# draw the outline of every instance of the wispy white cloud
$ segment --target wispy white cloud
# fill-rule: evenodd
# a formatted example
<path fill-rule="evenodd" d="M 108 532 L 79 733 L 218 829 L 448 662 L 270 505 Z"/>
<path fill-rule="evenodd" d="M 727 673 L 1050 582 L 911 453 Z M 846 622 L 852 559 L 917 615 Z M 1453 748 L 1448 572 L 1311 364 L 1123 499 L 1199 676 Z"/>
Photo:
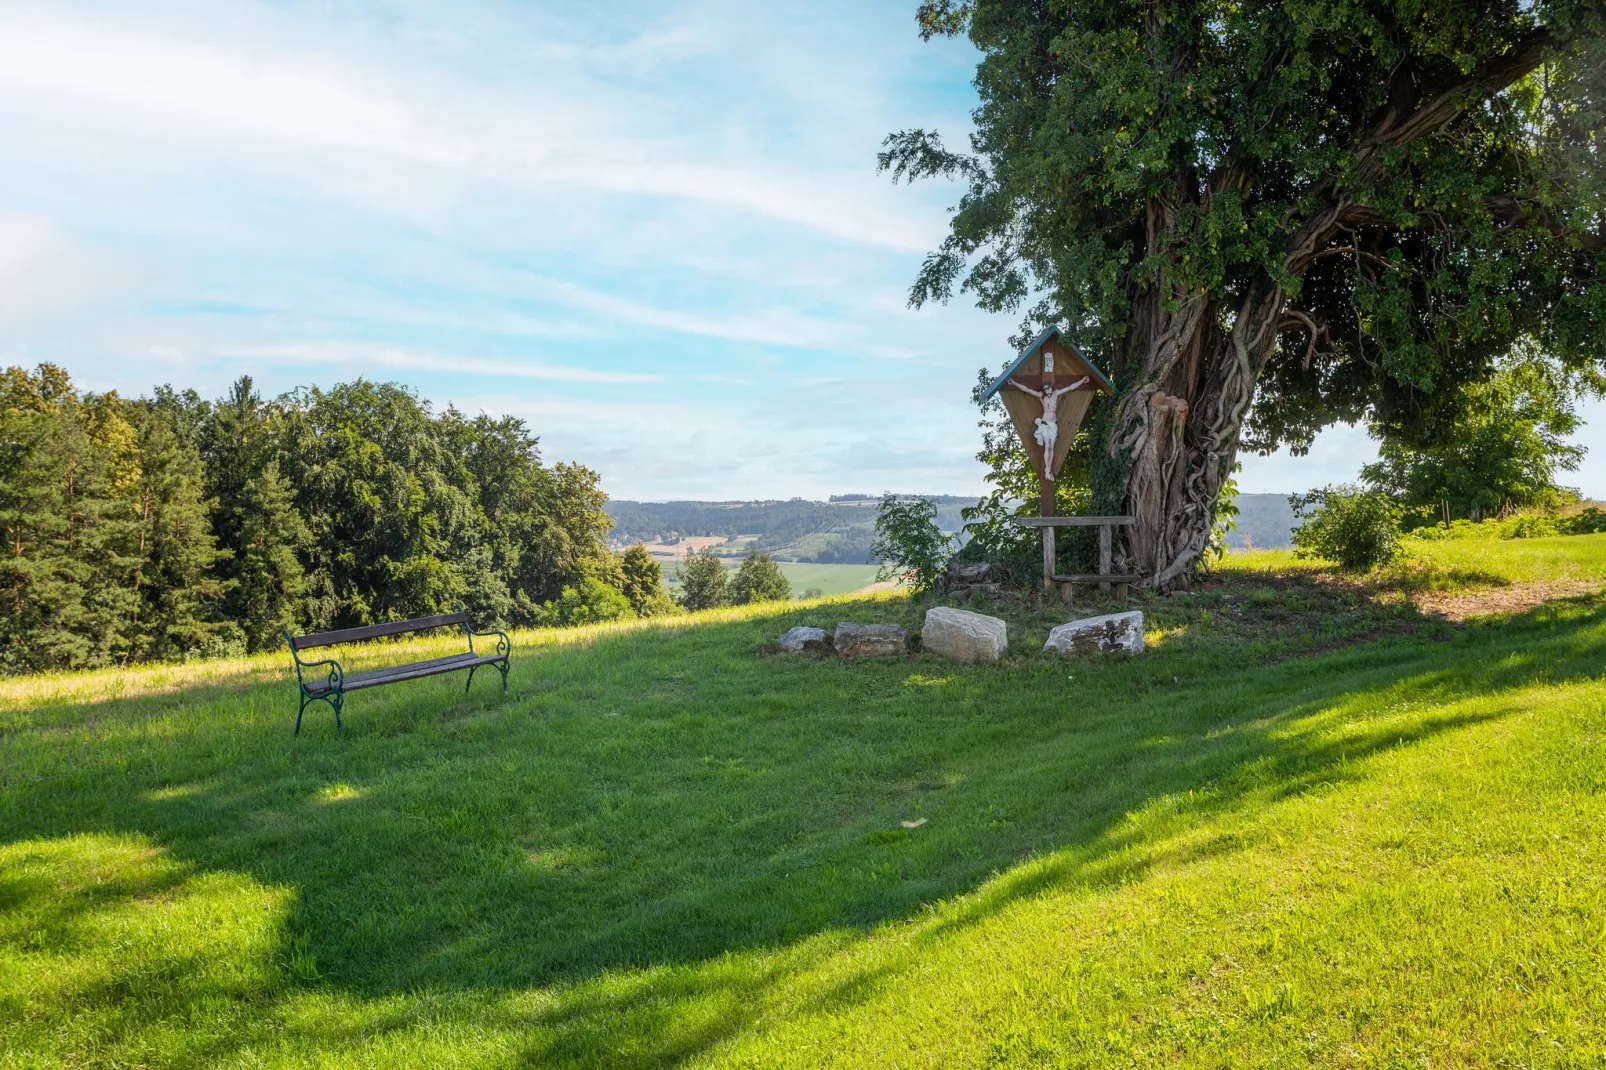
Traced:
<path fill-rule="evenodd" d="M 663 377 L 658 374 L 560 366 L 524 361 L 484 359 L 470 356 L 423 352 L 376 344 L 332 341 L 280 344 L 225 345 L 214 350 L 217 356 L 247 360 L 273 360 L 320 367 L 335 365 L 410 371 L 443 372 L 592 384 L 639 384 L 660 382 Z"/>
<path fill-rule="evenodd" d="M 668 309 L 598 291 L 578 284 L 530 275 L 531 292 L 583 309 L 632 324 L 680 333 L 778 346 L 805 348 L 829 348 L 841 345 L 849 332 L 843 324 L 806 316 L 786 310 L 775 310 L 759 314 L 725 317 Z"/>
<path fill-rule="evenodd" d="M 436 183 L 442 176 L 519 187 L 549 186 L 704 203 L 750 212 L 852 241 L 909 250 L 928 249 L 937 235 L 933 223 L 868 175 L 868 156 L 849 173 L 818 166 L 804 171 L 720 152 L 705 137 L 668 137 L 638 113 L 642 99 L 609 91 L 606 82 L 532 81 L 504 91 L 462 81 L 441 70 L 410 70 L 405 82 L 364 55 L 328 57 L 173 28 L 152 30 L 141 20 L 118 21 L 59 8 L 13 4 L 0 8 L 0 89 L 65 105 L 77 102 L 97 121 L 125 136 L 133 126 L 197 151 L 215 152 L 219 146 L 274 156 L 277 168 L 300 164 L 304 180 L 371 189 L 377 171 L 392 191 L 401 182 Z M 671 45 L 695 38 L 680 30 L 662 37 Z M 629 48 L 662 47 L 645 39 Z M 320 157 L 340 157 L 339 169 Z"/>

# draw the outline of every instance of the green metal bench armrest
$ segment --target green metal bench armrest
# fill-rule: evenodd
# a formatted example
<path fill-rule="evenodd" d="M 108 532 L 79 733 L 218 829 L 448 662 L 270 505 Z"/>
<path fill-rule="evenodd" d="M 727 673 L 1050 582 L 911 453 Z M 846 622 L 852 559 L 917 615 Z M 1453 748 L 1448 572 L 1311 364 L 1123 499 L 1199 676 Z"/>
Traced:
<path fill-rule="evenodd" d="M 473 653 L 472 638 L 477 635 L 482 637 L 497 636 L 498 640 L 495 653 L 500 656 L 505 656 L 511 653 L 511 642 L 506 633 L 499 630 L 479 631 L 474 630 L 471 626 L 464 625 L 470 638 L 470 649 Z"/>
<path fill-rule="evenodd" d="M 332 691 L 342 691 L 344 677 L 343 668 L 337 660 L 329 659 L 308 662 L 301 659 L 287 629 L 283 629 L 294 660 L 299 686 L 306 691 L 306 687 L 302 670 L 327 666 L 331 667 L 327 677 L 328 689 Z"/>
<path fill-rule="evenodd" d="M 476 631 L 465 618 L 463 626 L 469 641 L 470 653 L 474 652 L 473 637 L 478 636 L 484 637 L 493 636 L 499 637 L 495 653 L 499 656 L 508 656 L 511 651 L 511 642 L 506 633 L 499 630 Z M 464 612 L 462 604 L 458 603 L 458 612 Z"/>
<path fill-rule="evenodd" d="M 300 669 L 327 666 L 331 667 L 327 675 L 328 690 L 337 691 L 342 691 L 344 678 L 343 669 L 339 662 L 332 659 L 328 659 L 315 662 L 303 663 L 297 658 L 298 680 L 302 679 Z"/>

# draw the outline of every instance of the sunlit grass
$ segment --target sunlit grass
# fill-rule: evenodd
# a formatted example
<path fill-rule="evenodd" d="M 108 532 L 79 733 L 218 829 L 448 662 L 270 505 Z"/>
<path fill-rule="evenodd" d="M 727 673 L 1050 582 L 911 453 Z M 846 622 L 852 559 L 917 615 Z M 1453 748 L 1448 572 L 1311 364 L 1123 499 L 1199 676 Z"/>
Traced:
<path fill-rule="evenodd" d="M 793 623 L 882 618 L 916 626 L 923 606 L 895 594 L 516 636 L 510 695 L 482 676 L 466 696 L 461 673 L 353 694 L 343 737 L 318 713 L 292 738 L 295 702 L 287 654 L 0 682 L 0 1066 L 1043 1066 L 1047 1065 L 1598 1066 L 1605 1052 L 1606 814 L 1606 608 L 1593 596 L 1458 626 L 1421 612 L 1396 590 L 1407 574 L 1356 580 L 1263 552 L 1232 556 L 1211 588 L 1171 599 L 1143 598 L 1153 649 L 1140 660 L 1075 662 L 1041 654 L 1042 637 L 1067 611 L 1053 602 L 976 600 L 1011 619 L 1011 653 L 1001 665 L 959 665 L 925 655 L 863 664 L 762 654 L 762 645 Z M 1434 545 L 1410 563 L 1462 585 L 1606 581 L 1606 539 Z M 342 655 L 353 668 L 453 649 L 451 637 L 366 646 Z"/>
<path fill-rule="evenodd" d="M 1408 590 L 1454 590 L 1522 583 L 1562 583 L 1570 581 L 1593 581 L 1606 572 L 1606 533 L 1533 539 L 1404 540 L 1401 559 L 1389 566 L 1370 572 L 1344 573 L 1323 562 L 1300 560 L 1290 548 L 1228 553 L 1217 569 L 1227 576 L 1335 577 Z"/>

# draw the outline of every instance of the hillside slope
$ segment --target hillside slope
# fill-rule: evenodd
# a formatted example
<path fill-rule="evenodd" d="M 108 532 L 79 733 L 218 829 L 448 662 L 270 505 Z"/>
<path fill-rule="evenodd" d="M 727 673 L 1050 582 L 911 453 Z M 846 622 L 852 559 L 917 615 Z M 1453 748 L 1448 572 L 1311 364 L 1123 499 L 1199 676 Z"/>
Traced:
<path fill-rule="evenodd" d="M 1065 662 L 1036 652 L 1062 607 L 1010 603 L 1012 654 L 999 666 L 961 666 L 924 656 L 860 664 L 764 655 L 759 646 L 792 623 L 918 618 L 919 607 L 898 596 L 713 612 L 692 620 L 517 636 L 511 695 L 452 676 L 354 694 L 343 739 L 322 714 L 292 739 L 294 701 L 282 656 L 0 683 L 0 1066 L 617 1066 L 1598 1065 L 1606 1050 L 1601 945 L 1606 929 L 1606 686 L 1600 678 L 1606 643 L 1606 536 L 1431 548 L 1396 571 L 1357 582 L 1271 554 L 1240 554 L 1206 590 L 1149 604 L 1151 652 L 1136 661 Z M 360 650 L 353 667 L 446 647 L 426 642 Z"/>

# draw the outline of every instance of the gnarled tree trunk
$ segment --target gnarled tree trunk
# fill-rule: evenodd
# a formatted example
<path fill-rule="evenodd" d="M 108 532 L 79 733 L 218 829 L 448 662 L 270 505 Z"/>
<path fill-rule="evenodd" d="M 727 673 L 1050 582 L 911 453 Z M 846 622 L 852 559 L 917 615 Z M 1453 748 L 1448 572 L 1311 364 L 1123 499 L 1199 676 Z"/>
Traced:
<path fill-rule="evenodd" d="M 1137 365 L 1121 369 L 1122 381 L 1139 384 L 1121 397 L 1110 444 L 1113 458 L 1126 463 L 1125 508 L 1138 522 L 1126 535 L 1124 570 L 1144 576 L 1147 584 L 1163 590 L 1186 585 L 1193 566 L 1209 541 L 1215 504 L 1234 467 L 1242 428 L 1257 380 L 1276 344 L 1286 296 L 1278 285 L 1245 294 L 1225 330 L 1220 327 L 1220 314 L 1203 295 L 1188 296 L 1175 311 L 1166 311 L 1158 299 L 1145 299 L 1150 323 L 1137 328 L 1127 359 Z"/>
<path fill-rule="evenodd" d="M 1109 442 L 1110 461 L 1124 469 L 1124 510 L 1138 521 L 1127 533 L 1120 566 L 1159 591 L 1185 587 L 1210 538 L 1216 502 L 1234 467 L 1241 433 L 1259 377 L 1285 330 L 1313 331 L 1310 318 L 1289 306 L 1285 287 L 1269 280 L 1247 287 L 1228 316 L 1202 291 L 1185 291 L 1162 278 L 1145 284 L 1132 303 L 1136 313 L 1115 373 L 1123 388 Z M 1286 275 L 1298 279 L 1343 229 L 1377 223 L 1375 211 L 1339 194 L 1291 234 L 1282 263 Z M 1155 203 L 1149 210 L 1150 253 L 1173 240 L 1174 205 Z"/>

